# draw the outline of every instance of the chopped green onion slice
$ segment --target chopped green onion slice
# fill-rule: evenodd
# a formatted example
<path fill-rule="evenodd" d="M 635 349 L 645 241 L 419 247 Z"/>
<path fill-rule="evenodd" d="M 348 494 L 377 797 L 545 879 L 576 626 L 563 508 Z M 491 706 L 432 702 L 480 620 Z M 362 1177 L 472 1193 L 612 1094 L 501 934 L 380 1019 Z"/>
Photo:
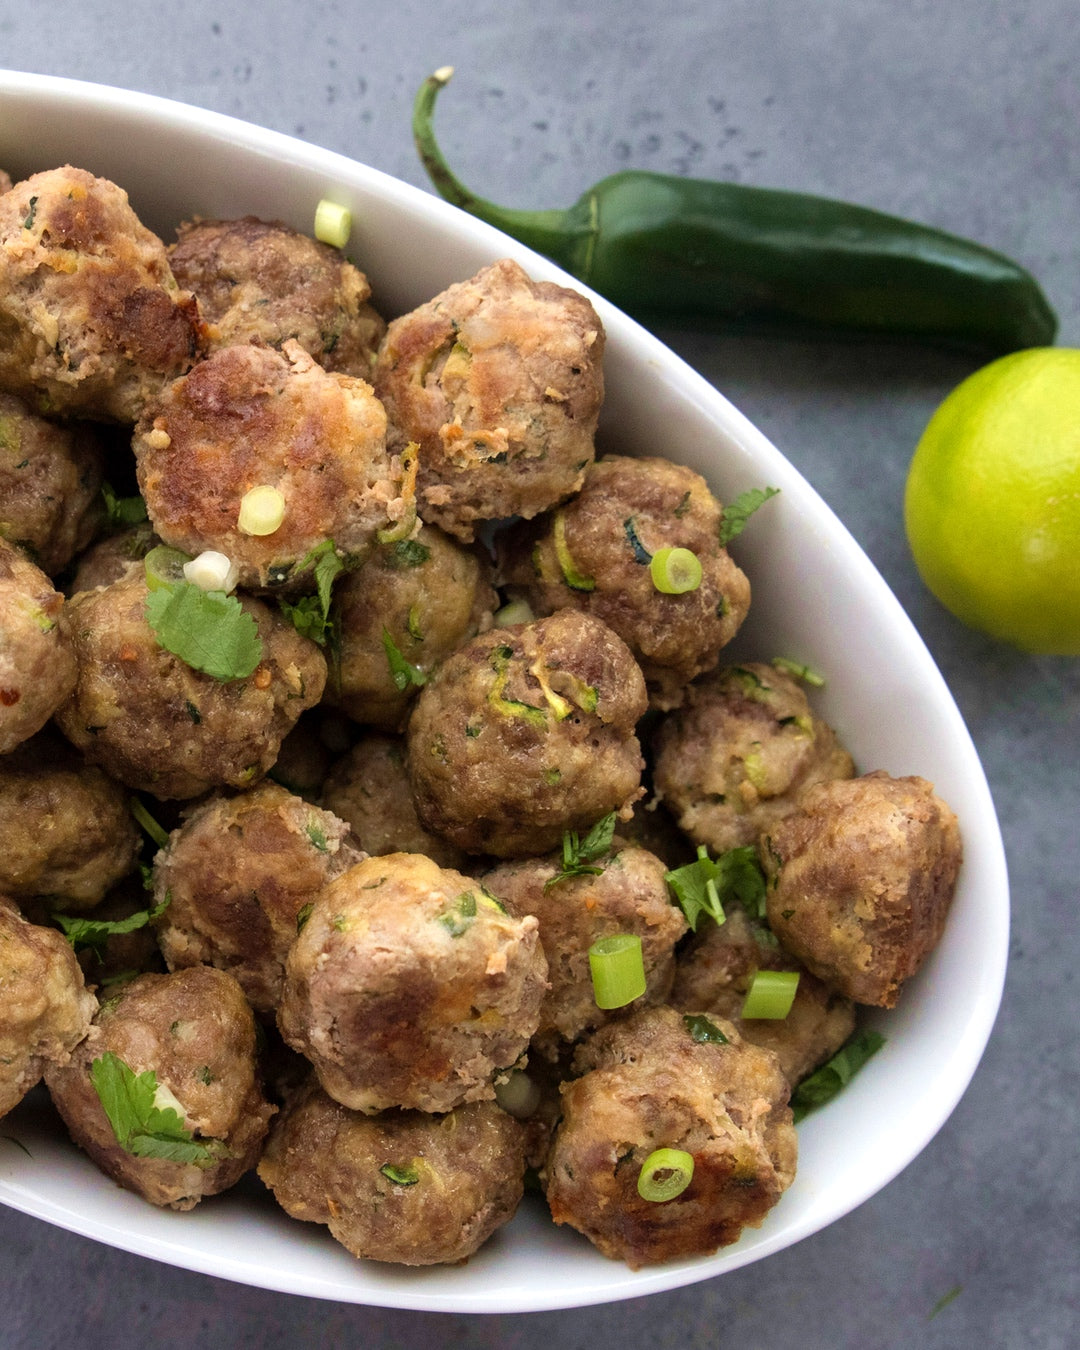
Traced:
<path fill-rule="evenodd" d="M 166 847 L 169 842 L 169 834 L 153 817 L 138 797 L 132 796 L 129 801 L 129 806 L 133 817 L 154 843 L 160 848 Z"/>
<path fill-rule="evenodd" d="M 555 512 L 553 527 L 553 542 L 558 563 L 565 582 L 572 589 L 589 592 L 595 589 L 595 579 L 581 572 L 571 554 L 566 537 L 565 515 L 561 509 Z"/>
<path fill-rule="evenodd" d="M 496 1101 L 500 1108 L 518 1119 L 527 1119 L 535 1112 L 540 1103 L 541 1093 L 539 1086 L 527 1073 L 518 1069 L 512 1069 L 504 1080 L 496 1081 L 494 1087 Z"/>
<path fill-rule="evenodd" d="M 744 1019 L 783 1020 L 791 1010 L 799 982 L 798 972 L 759 969 L 755 974 L 744 999 L 740 1015 Z"/>
<path fill-rule="evenodd" d="M 144 556 L 144 569 L 147 585 L 150 590 L 163 589 L 186 580 L 184 568 L 192 560 L 186 553 L 158 544 Z"/>
<path fill-rule="evenodd" d="M 409 1186 L 417 1184 L 420 1178 L 419 1169 L 413 1164 L 402 1166 L 386 1163 L 379 1168 L 380 1173 L 395 1185 L 404 1186 Z"/>
<path fill-rule="evenodd" d="M 275 533 L 282 523 L 285 513 L 285 498 L 277 488 L 269 485 L 259 485 L 248 490 L 241 500 L 238 517 L 238 529 L 243 533 L 254 536 L 263 536 Z"/>
<path fill-rule="evenodd" d="M 237 568 L 226 555 L 214 550 L 205 550 L 196 557 L 183 565 L 182 571 L 185 579 L 206 591 L 219 591 L 228 593 L 235 589 L 239 575 Z"/>
<path fill-rule="evenodd" d="M 596 1004 L 600 1009 L 608 1010 L 625 1006 L 645 993 L 646 987 L 641 938 L 637 934 L 620 933 L 597 939 L 589 949 L 588 954 Z"/>
<path fill-rule="evenodd" d="M 642 1166 L 637 1183 L 638 1194 L 645 1200 L 655 1202 L 665 1202 L 678 1196 L 688 1187 L 693 1177 L 694 1167 L 694 1157 L 685 1150 L 662 1148 L 651 1153 Z"/>
<path fill-rule="evenodd" d="M 650 573 L 655 589 L 665 594 L 682 594 L 695 590 L 700 586 L 702 578 L 702 566 L 697 556 L 690 549 L 666 547 L 654 554 L 649 565 Z"/>
<path fill-rule="evenodd" d="M 317 204 L 314 220 L 314 232 L 316 239 L 339 249 L 344 248 L 351 234 L 352 218 L 349 209 L 328 199 L 321 199 Z"/>

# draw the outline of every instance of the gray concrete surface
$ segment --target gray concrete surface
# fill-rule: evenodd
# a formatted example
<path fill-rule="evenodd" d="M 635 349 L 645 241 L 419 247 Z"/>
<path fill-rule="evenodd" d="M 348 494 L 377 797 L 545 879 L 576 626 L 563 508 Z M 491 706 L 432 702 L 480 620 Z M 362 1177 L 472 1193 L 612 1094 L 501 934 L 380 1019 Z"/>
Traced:
<path fill-rule="evenodd" d="M 938 352 L 742 340 L 669 330 L 663 336 L 766 430 L 847 522 L 905 604 L 948 678 L 984 759 L 1004 829 L 1015 901 L 1011 962 L 1002 1014 L 982 1066 L 958 1110 L 926 1151 L 882 1193 L 835 1226 L 758 1266 L 677 1292 L 610 1307 L 508 1318 L 415 1315 L 290 1298 L 196 1276 L 98 1246 L 9 1211 L 0 1211 L 4 1350 L 118 1347 L 450 1346 L 461 1347 L 736 1347 L 740 1350 L 892 1350 L 907 1346 L 1057 1350 L 1080 1343 L 1080 1212 L 1076 1136 L 1080 1073 L 1076 1026 L 1080 661 L 1027 657 L 963 629 L 922 589 L 904 543 L 899 505 L 907 461 L 931 409 L 973 364 Z M 0 64 L 165 94 L 296 134 L 422 184 L 409 136 L 409 103 L 418 80 L 441 63 L 457 66 L 453 100 L 439 120 L 444 142 L 465 179 L 490 196 L 524 205 L 562 205 L 611 169 L 628 165 L 825 192 L 928 220 L 1016 255 L 1041 277 L 1062 319 L 1060 342 L 1080 347 L 1080 93 L 1080 28 L 1075 0 L 473 0 L 466 3 L 191 0 L 183 7 L 96 0 L 37 7 L 0 0 Z"/>

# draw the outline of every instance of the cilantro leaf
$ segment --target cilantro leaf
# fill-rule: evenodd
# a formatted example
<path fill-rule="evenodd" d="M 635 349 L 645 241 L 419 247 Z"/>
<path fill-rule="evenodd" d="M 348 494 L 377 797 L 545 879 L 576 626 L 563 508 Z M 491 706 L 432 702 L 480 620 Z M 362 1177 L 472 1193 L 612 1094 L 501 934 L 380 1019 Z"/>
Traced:
<path fill-rule="evenodd" d="M 129 1066 L 109 1050 L 91 1063 L 90 1074 L 93 1085 L 118 1142 L 126 1151 L 138 1156 L 149 1156 L 206 1167 L 212 1165 L 228 1152 L 220 1140 L 196 1141 L 174 1107 L 155 1105 L 159 1089 L 155 1073 L 151 1070 L 136 1075 Z"/>
<path fill-rule="evenodd" d="M 709 858 L 707 847 L 700 845 L 696 862 L 668 872 L 665 878 L 674 893 L 691 929 L 695 930 L 702 914 L 707 914 L 719 924 L 725 921 L 724 904 L 734 900 L 740 903 L 753 917 L 762 918 L 765 910 L 765 880 L 753 845 L 729 850 L 714 860 Z"/>
<path fill-rule="evenodd" d="M 123 919 L 110 921 L 62 914 L 54 912 L 51 917 L 57 923 L 76 951 L 90 948 L 98 958 L 102 958 L 104 946 L 111 936 L 126 934 L 141 929 L 156 919 L 164 912 L 171 900 L 171 894 L 167 894 L 162 903 L 152 909 L 140 910 Z"/>
<path fill-rule="evenodd" d="M 307 595 L 294 602 L 279 597 L 278 603 L 280 611 L 294 626 L 300 634 L 322 646 L 326 646 L 331 636 L 332 622 L 329 618 L 318 595 Z"/>
<path fill-rule="evenodd" d="M 404 657 L 395 643 L 389 631 L 384 627 L 382 634 L 382 642 L 389 666 L 392 680 L 398 691 L 404 693 L 411 685 L 419 687 L 427 682 L 427 674 L 419 667 L 408 662 Z"/>
<path fill-rule="evenodd" d="M 811 1111 L 831 1100 L 881 1047 L 886 1038 L 876 1031 L 865 1029 L 855 1033 L 830 1060 L 799 1083 L 789 1100 L 796 1124 Z"/>
<path fill-rule="evenodd" d="M 545 882 L 544 889 L 548 889 L 563 880 L 584 875 L 602 875 L 604 868 L 594 864 L 610 850 L 614 833 L 616 817 L 615 812 L 611 812 L 593 825 L 582 840 L 576 831 L 564 831 L 562 843 L 562 869 Z"/>
<path fill-rule="evenodd" d="M 684 1014 L 683 1019 L 684 1025 L 693 1040 L 698 1043 L 729 1044 L 729 1039 L 709 1018 L 702 1014 Z"/>
<path fill-rule="evenodd" d="M 147 521 L 148 517 L 145 501 L 138 495 L 123 498 L 118 496 L 109 483 L 103 481 L 101 489 L 106 511 L 106 523 L 109 528 L 117 531 Z"/>
<path fill-rule="evenodd" d="M 255 670 L 262 656 L 262 645 L 255 620 L 242 606 L 237 597 L 218 591 L 205 591 L 193 583 L 184 581 L 150 590 L 146 600 L 147 618 L 160 646 L 176 655 L 188 665 L 222 682 L 245 678 Z"/>
<path fill-rule="evenodd" d="M 742 533 L 751 515 L 768 499 L 778 494 L 779 489 L 768 487 L 750 489 L 740 494 L 723 508 L 719 532 L 719 543 L 725 545 Z"/>

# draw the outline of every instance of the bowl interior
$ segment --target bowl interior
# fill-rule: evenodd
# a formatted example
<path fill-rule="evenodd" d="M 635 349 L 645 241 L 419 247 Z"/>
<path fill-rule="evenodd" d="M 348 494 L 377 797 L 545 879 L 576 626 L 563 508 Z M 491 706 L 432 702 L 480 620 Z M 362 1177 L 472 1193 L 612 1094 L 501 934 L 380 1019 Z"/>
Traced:
<path fill-rule="evenodd" d="M 111 1245 L 188 1268 L 264 1287 L 353 1302 L 426 1310 L 503 1312 L 566 1307 L 636 1296 L 704 1279 L 766 1256 L 825 1226 L 879 1190 L 924 1147 L 960 1099 L 990 1034 L 1003 986 L 1008 930 L 1008 892 L 1000 835 L 984 774 L 953 700 L 925 647 L 882 579 L 831 511 L 779 452 L 718 392 L 645 331 L 594 295 L 607 331 L 607 397 L 601 421 L 602 450 L 664 454 L 702 471 L 722 499 L 764 483 L 781 488 L 731 550 L 751 579 L 755 600 L 736 649 L 746 657 L 796 656 L 829 675 L 815 706 L 836 728 L 860 767 L 928 777 L 960 816 L 966 859 L 945 939 L 891 1013 L 876 1018 L 888 1043 L 837 1100 L 801 1124 L 797 1181 L 763 1225 L 717 1255 L 634 1273 L 598 1255 L 582 1238 L 551 1225 L 542 1201 L 528 1199 L 515 1219 L 464 1267 L 412 1271 L 353 1260 L 323 1229 L 289 1220 L 254 1180 L 185 1214 L 164 1213 L 115 1187 L 68 1143 L 39 1089 L 4 1121 L 4 1132 L 27 1150 L 0 1140 L 0 1201 Z M 167 240 L 184 217 L 254 214 L 310 230 L 316 202 L 328 195 L 351 209 L 355 226 L 348 250 L 372 280 L 375 304 L 387 317 L 405 311 L 501 256 L 514 256 L 534 277 L 574 284 L 552 264 L 428 194 L 340 156 L 228 118 L 155 98 L 62 79 L 0 71 L 0 165 L 17 178 L 67 162 L 111 178 L 126 189 L 140 217 Z"/>

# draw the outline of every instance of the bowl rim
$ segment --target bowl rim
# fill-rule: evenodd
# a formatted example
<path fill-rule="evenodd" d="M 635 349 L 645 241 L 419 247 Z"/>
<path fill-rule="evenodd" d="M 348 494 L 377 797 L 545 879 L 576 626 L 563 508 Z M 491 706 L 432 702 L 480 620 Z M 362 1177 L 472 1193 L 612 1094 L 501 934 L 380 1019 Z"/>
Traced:
<path fill-rule="evenodd" d="M 241 1252 L 230 1258 L 208 1253 L 198 1241 L 177 1240 L 169 1223 L 139 1224 L 136 1232 L 125 1229 L 126 1200 L 115 1211 L 122 1217 L 92 1222 L 59 1194 L 46 1196 L 33 1184 L 34 1167 L 0 1156 L 0 1202 L 115 1247 L 195 1271 L 283 1292 L 420 1311 L 491 1312 L 554 1310 L 635 1297 L 692 1284 L 768 1256 L 835 1222 L 874 1195 L 912 1162 L 948 1119 L 970 1082 L 992 1031 L 1003 992 L 1008 949 L 1009 899 L 1004 849 L 989 787 L 963 718 L 921 637 L 876 568 L 839 519 L 781 452 L 716 388 L 653 335 L 544 258 L 425 191 L 340 154 L 231 116 L 164 97 L 71 78 L 0 69 L 0 128 L 11 105 L 40 103 L 60 117 L 91 113 L 151 126 L 161 135 L 212 141 L 269 164 L 273 173 L 288 165 L 330 185 L 346 183 L 386 201 L 427 226 L 445 230 L 467 250 L 516 258 L 533 276 L 573 287 L 590 297 L 608 330 L 608 353 L 629 366 L 651 365 L 680 412 L 721 428 L 747 464 L 762 465 L 794 500 L 800 526 L 828 548 L 837 569 L 853 568 L 861 587 L 905 647 L 923 683 L 919 690 L 950 741 L 959 776 L 964 774 L 970 813 L 980 822 L 973 851 L 966 852 L 964 870 L 995 922 L 982 944 L 972 1006 L 947 1053 L 947 1069 L 936 1071 L 933 1107 L 919 1121 L 909 1122 L 889 1158 L 851 1184 L 842 1196 L 775 1230 L 767 1226 L 714 1256 L 631 1272 L 608 1262 L 570 1291 L 540 1280 L 511 1290 L 484 1291 L 472 1282 L 458 1293 L 448 1281 L 381 1267 L 380 1285 L 319 1278 L 299 1271 L 265 1270 Z M 799 1128 L 817 1136 L 820 1122 L 811 1117 Z M 848 1091 L 867 1098 L 866 1080 L 859 1080 Z M 481 1254 L 471 1262 L 477 1270 L 491 1262 Z"/>

